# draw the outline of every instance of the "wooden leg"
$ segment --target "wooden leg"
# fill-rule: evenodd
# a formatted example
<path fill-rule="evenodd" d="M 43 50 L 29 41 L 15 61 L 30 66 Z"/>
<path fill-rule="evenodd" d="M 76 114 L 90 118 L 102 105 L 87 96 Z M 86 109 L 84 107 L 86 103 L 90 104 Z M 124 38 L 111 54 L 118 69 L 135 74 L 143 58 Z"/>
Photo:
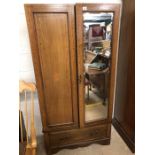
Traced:
<path fill-rule="evenodd" d="M 92 90 L 92 87 L 90 83 L 89 87 L 90 85 L 89 90 Z"/>
<path fill-rule="evenodd" d="M 89 83 L 87 87 L 87 89 L 88 99 L 89 101 Z"/>

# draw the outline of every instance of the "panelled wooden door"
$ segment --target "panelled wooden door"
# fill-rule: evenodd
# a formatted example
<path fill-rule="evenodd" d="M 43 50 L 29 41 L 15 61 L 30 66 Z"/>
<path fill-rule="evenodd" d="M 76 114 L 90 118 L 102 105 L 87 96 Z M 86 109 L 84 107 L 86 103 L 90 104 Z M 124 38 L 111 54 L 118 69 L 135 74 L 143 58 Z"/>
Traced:
<path fill-rule="evenodd" d="M 30 37 L 31 41 L 31 45 L 36 78 L 39 96 L 40 108 L 42 114 L 42 118 L 44 130 L 48 128 L 64 128 L 68 126 L 73 127 L 73 126 L 77 127 L 78 120 L 77 103 L 77 84 L 75 48 L 75 41 L 74 10 L 74 6 L 70 5 L 36 5 L 31 7 L 31 5 L 25 5 Z"/>

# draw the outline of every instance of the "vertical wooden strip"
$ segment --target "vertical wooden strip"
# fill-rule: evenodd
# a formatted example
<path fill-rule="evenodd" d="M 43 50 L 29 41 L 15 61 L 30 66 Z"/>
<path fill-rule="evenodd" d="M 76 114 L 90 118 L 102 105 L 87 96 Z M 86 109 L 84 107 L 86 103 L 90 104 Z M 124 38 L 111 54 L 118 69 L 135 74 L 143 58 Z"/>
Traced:
<path fill-rule="evenodd" d="M 78 77 L 82 76 L 81 77 L 81 81 L 82 82 L 78 83 L 79 93 L 79 116 L 80 128 L 83 128 L 84 127 L 85 117 L 84 96 L 84 79 L 83 75 L 84 71 L 83 62 L 83 23 L 82 8 L 80 4 L 76 5 L 76 20 L 77 32 L 76 30 L 77 34 L 77 51 L 78 67 Z"/>
<path fill-rule="evenodd" d="M 20 96 L 19 98 L 19 111 L 20 125 L 20 132 L 21 138 L 21 142 L 23 142 L 23 131 L 22 120 L 22 116 L 21 107 Z"/>
<path fill-rule="evenodd" d="M 27 145 L 29 143 L 28 134 L 28 116 L 27 103 L 27 94 L 25 89 L 25 112 L 26 118 L 25 116 L 26 120 L 26 133 Z"/>
<path fill-rule="evenodd" d="M 30 128 L 31 136 L 31 147 L 36 148 L 37 144 L 36 137 L 35 127 L 34 122 L 34 94 L 32 90 L 31 92 L 31 130 Z"/>
<path fill-rule="evenodd" d="M 34 124 L 34 95 L 32 91 L 31 92 L 31 124 L 35 125 Z"/>

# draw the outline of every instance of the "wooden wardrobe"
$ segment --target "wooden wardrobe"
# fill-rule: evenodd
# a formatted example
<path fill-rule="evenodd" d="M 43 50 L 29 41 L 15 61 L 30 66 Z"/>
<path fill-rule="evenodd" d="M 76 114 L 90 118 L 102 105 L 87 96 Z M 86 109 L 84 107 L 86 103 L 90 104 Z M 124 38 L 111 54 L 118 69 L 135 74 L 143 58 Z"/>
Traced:
<path fill-rule="evenodd" d="M 66 4 L 60 4 L 56 5 L 48 4 L 25 4 L 25 9 L 28 28 L 32 54 L 34 68 L 40 108 L 45 145 L 48 154 L 55 152 L 63 148 L 69 148 L 87 145 L 93 143 L 110 144 L 112 115 L 114 97 L 117 55 L 118 33 L 120 13 L 120 4 L 78 4 L 74 5 Z M 103 52 L 103 50 L 96 56 L 102 57 L 100 61 L 108 58 L 108 62 L 104 70 L 96 71 L 87 69 L 88 73 L 84 70 L 84 47 L 88 48 L 84 41 L 83 21 L 85 21 L 87 26 L 88 24 L 94 26 L 95 33 L 101 30 L 101 33 L 97 33 L 95 39 L 99 39 L 101 37 L 102 39 L 92 43 L 91 49 L 87 49 L 91 53 L 96 52 L 99 48 L 96 42 L 100 42 L 102 47 L 103 37 L 103 31 L 108 39 L 107 35 L 112 33 L 111 46 Z M 87 79 L 87 84 L 92 86 L 86 93 L 90 93 L 90 98 L 86 99 L 88 102 L 91 100 L 91 96 L 96 95 L 96 98 L 102 99 L 102 96 L 97 96 L 93 91 L 98 90 L 92 79 L 97 79 L 100 74 L 100 81 L 102 85 L 104 77 L 109 77 L 107 84 L 108 84 L 108 93 L 106 101 L 107 108 L 106 117 L 102 119 L 98 119 L 94 121 L 85 121 L 86 110 L 91 111 L 90 103 L 85 104 L 85 98 L 86 78 L 85 79 L 86 72 L 91 78 Z M 88 22 L 94 22 L 94 19 L 85 20 L 83 16 L 84 12 L 87 19 L 89 12 L 93 17 L 97 17 L 98 12 L 104 22 L 96 25 Z M 109 57 L 105 58 L 107 54 L 101 55 L 106 51 L 108 54 L 108 49 L 111 53 Z M 99 103 L 94 106 L 101 106 L 105 109 L 104 104 Z M 106 16 L 114 22 L 109 21 L 105 16 Z M 112 24 L 112 29 L 106 27 L 111 27 Z M 99 38 L 98 36 L 102 34 Z"/>
<path fill-rule="evenodd" d="M 120 36 L 118 62 L 117 74 L 116 95 L 114 112 L 113 125 L 124 140 L 131 150 L 133 153 L 135 150 L 135 1 L 133 0 L 132 1 L 128 0 L 124 0 L 123 2 L 121 23 Z"/>

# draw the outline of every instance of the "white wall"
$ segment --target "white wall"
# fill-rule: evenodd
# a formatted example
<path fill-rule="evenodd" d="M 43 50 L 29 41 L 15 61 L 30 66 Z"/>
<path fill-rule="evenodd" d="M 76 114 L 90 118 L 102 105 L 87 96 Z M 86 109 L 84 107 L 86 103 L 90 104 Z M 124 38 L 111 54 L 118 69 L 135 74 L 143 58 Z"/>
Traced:
<path fill-rule="evenodd" d="M 20 64 L 19 71 L 19 78 L 26 81 L 32 81 L 34 82 L 35 80 L 34 75 L 34 71 L 32 61 L 31 50 L 29 42 L 29 38 L 28 33 L 26 22 L 25 15 L 24 13 L 20 13 L 19 16 L 20 30 L 19 32 L 20 36 L 20 40 L 19 47 L 20 45 L 19 57 L 20 61 L 19 59 Z"/>
<path fill-rule="evenodd" d="M 24 1 L 26 0 L 20 0 L 20 3 L 18 4 L 19 20 L 19 33 L 20 37 L 19 50 L 19 57 L 20 61 L 19 72 L 19 78 L 20 80 L 24 80 L 30 82 L 35 82 L 34 70 L 32 61 L 31 50 L 29 42 L 29 38 L 28 33 L 26 21 L 24 9 L 24 3 L 48 3 L 50 4 L 55 3 L 55 1 L 53 0 L 47 1 L 49 0 L 43 1 L 45 0 L 40 1 L 36 0 L 30 0 Z M 75 0 L 63 1 L 57 0 L 56 2 L 59 3 L 75 3 L 79 2 L 94 3 L 121 3 L 121 0 L 96 0 L 98 1 L 93 0 L 85 1 L 79 0 Z"/>

